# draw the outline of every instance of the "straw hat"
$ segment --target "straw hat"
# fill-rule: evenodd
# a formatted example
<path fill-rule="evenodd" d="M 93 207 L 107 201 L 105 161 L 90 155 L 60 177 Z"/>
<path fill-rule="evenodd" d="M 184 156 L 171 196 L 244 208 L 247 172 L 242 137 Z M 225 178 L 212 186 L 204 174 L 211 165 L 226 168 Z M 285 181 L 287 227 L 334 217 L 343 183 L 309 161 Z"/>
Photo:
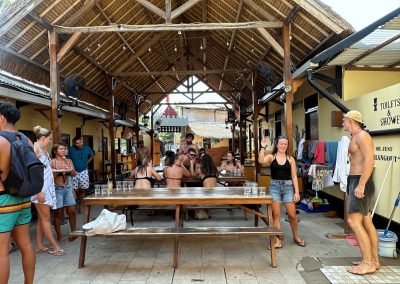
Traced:
<path fill-rule="evenodd" d="M 352 111 L 348 111 L 344 116 L 344 117 L 355 120 L 356 121 L 360 123 L 364 124 L 363 118 L 362 115 L 359 111 L 355 110 L 350 110 Z"/>

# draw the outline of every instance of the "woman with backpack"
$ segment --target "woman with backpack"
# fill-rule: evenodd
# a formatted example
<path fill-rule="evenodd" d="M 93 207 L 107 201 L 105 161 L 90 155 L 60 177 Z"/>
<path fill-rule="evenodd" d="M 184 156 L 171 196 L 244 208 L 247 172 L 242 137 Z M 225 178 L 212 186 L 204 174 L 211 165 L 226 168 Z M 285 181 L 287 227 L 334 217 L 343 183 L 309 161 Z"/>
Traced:
<path fill-rule="evenodd" d="M 38 215 L 36 239 L 36 252 L 45 252 L 57 256 L 61 256 L 65 254 L 63 249 L 58 244 L 55 239 L 51 228 L 50 215 L 50 208 L 56 209 L 56 198 L 53 174 L 52 170 L 50 166 L 51 160 L 46 148 L 52 140 L 52 133 L 47 129 L 40 126 L 37 126 L 33 128 L 37 140 L 34 144 L 34 150 L 38 158 L 44 165 L 44 185 L 43 183 L 42 191 L 32 197 L 31 200 L 35 205 Z M 51 248 L 46 247 L 43 243 L 43 235 L 50 241 Z"/>

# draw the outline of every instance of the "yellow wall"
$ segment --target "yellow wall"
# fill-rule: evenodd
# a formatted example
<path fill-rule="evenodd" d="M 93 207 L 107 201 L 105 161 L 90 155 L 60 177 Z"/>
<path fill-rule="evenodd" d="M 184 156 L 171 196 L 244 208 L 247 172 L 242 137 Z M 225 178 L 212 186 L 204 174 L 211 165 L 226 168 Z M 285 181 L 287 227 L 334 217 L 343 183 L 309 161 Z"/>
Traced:
<path fill-rule="evenodd" d="M 376 130 L 400 128 L 400 124 L 388 125 L 381 124 L 388 117 L 393 118 L 396 123 L 396 115 L 400 115 L 400 104 L 396 106 L 400 97 L 400 72 L 386 72 L 346 71 L 344 75 L 343 84 L 344 101 L 337 96 L 333 96 L 350 109 L 356 109 L 360 111 L 364 114 L 364 119 L 369 130 Z M 376 136 L 372 137 L 376 154 L 374 176 L 376 191 L 373 203 L 374 204 L 381 188 L 383 185 L 383 191 L 376 209 L 376 213 L 385 217 L 389 218 L 398 193 L 400 189 L 398 183 L 398 178 L 400 174 L 400 135 L 389 135 L 385 136 Z M 345 135 L 350 136 L 340 127 L 331 127 L 331 111 L 339 111 L 333 104 L 323 97 L 318 103 L 318 109 L 319 139 L 325 141 L 334 140 L 338 140 Z M 305 82 L 297 91 L 294 96 L 294 102 L 298 102 L 308 96 L 318 92 Z M 293 130 L 296 124 L 300 127 L 304 127 L 304 107 L 293 110 Z M 383 184 L 386 173 L 390 162 L 383 160 L 377 160 L 377 157 L 385 159 L 391 156 L 395 157 L 396 161 L 389 172 L 385 184 Z M 338 187 L 323 190 L 326 192 L 343 200 L 343 194 Z M 386 108 L 382 109 L 381 104 L 395 101 L 390 109 Z M 400 212 L 398 209 L 393 220 L 400 223 Z M 374 109 L 374 98 L 377 98 L 377 107 L 376 112 Z M 319 81 L 321 85 L 325 86 L 327 85 Z"/>
<path fill-rule="evenodd" d="M 33 126 L 39 125 L 48 129 L 50 129 L 50 121 L 39 112 L 35 110 L 40 107 L 33 105 L 21 107 L 21 117 L 16 125 L 17 129 L 22 130 L 33 130 Z M 97 169 L 99 175 L 102 171 L 102 157 L 101 152 L 98 152 L 98 137 L 101 137 L 101 132 L 103 128 L 105 138 L 110 136 L 107 128 L 100 123 L 95 119 L 86 121 L 82 129 L 82 135 L 89 135 L 93 136 L 93 150 L 95 153 L 94 164 L 94 168 Z M 64 112 L 61 122 L 62 133 L 69 134 L 70 136 L 70 142 L 72 145 L 72 140 L 75 136 L 76 132 L 76 128 L 81 127 L 83 122 L 82 116 L 72 113 L 68 112 Z M 52 144 L 47 148 L 50 154 Z M 50 115 L 50 112 L 46 111 L 45 114 Z"/>
<path fill-rule="evenodd" d="M 400 72 L 374 71 L 345 71 L 343 78 L 344 92 L 344 99 L 349 100 L 357 97 L 364 94 L 379 90 L 388 86 L 394 85 L 400 82 Z"/>

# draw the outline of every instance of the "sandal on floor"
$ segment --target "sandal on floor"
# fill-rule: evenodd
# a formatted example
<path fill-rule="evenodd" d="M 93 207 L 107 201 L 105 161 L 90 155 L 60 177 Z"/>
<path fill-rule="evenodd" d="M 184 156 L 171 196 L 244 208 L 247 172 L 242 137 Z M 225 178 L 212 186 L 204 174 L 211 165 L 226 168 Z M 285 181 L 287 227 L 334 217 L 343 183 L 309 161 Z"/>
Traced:
<path fill-rule="evenodd" d="M 283 247 L 282 243 L 280 246 L 275 246 L 275 249 L 279 249 L 283 248 Z M 271 248 L 269 244 L 267 247 L 268 250 L 271 250 Z"/>
<path fill-rule="evenodd" d="M 36 249 L 35 252 L 38 253 L 45 253 L 49 251 L 50 249 L 48 247 L 44 247 L 40 249 Z"/>
<path fill-rule="evenodd" d="M 54 256 L 64 256 L 65 254 L 64 250 L 62 249 L 58 250 L 51 251 L 53 250 L 48 250 L 48 253 Z"/>
<path fill-rule="evenodd" d="M 305 247 L 306 245 L 306 244 L 305 240 L 301 240 L 299 241 L 293 240 L 295 244 L 299 245 L 297 246 Z"/>

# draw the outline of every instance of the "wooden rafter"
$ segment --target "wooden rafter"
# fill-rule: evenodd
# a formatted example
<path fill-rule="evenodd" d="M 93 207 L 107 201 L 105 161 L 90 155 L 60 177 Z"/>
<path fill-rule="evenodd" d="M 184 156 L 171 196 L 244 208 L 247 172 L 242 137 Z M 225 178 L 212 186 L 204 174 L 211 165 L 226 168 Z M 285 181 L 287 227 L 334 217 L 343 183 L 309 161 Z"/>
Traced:
<path fill-rule="evenodd" d="M 43 0 L 32 0 L 28 2 L 27 2 L 25 6 L 15 13 L 7 22 L 0 26 L 0 37 L 4 35 L 7 31 L 14 27 L 17 23 L 38 6 L 39 4 L 43 2 Z"/>
<path fill-rule="evenodd" d="M 257 28 L 258 31 L 262 36 L 281 57 L 283 58 L 283 49 L 279 43 L 272 37 L 270 33 L 263 28 Z"/>
<path fill-rule="evenodd" d="M 234 40 L 235 40 L 236 30 L 233 30 L 230 38 L 227 55 L 225 56 L 225 60 L 223 69 L 225 70 L 227 68 L 230 56 L 231 51 L 233 46 Z M 238 22 L 243 10 L 243 0 L 240 0 L 239 5 L 235 19 L 235 23 L 237 23 Z M 222 80 L 226 74 L 223 72 L 222 71 L 221 78 L 218 89 L 221 89 L 222 87 Z"/>
<path fill-rule="evenodd" d="M 72 33 L 76 32 L 91 33 L 116 32 L 118 31 L 125 32 L 144 32 L 167 31 L 187 31 L 210 30 L 226 30 L 245 29 L 268 28 L 281 28 L 283 25 L 282 21 L 250 21 L 252 22 L 230 23 L 193 23 L 171 24 L 140 25 L 135 25 L 117 24 L 106 26 L 77 27 L 54 25 L 58 33 Z"/>
<path fill-rule="evenodd" d="M 308 12 L 337 34 L 340 34 L 344 29 L 319 9 L 311 4 L 309 1 L 303 0 L 292 0 L 298 5 L 299 5 Z"/>
<path fill-rule="evenodd" d="M 173 11 L 172 10 L 171 16 L 171 20 L 172 20 L 179 16 L 196 4 L 203 0 L 189 0 L 177 8 Z"/>
<path fill-rule="evenodd" d="M 59 63 L 63 58 L 69 51 L 77 41 L 79 38 L 81 34 L 80 32 L 76 32 L 78 33 L 74 33 L 70 38 L 62 47 L 59 51 L 57 55 L 57 62 Z"/>
<path fill-rule="evenodd" d="M 210 70 L 206 69 L 208 70 L 172 70 L 160 71 L 138 72 L 137 72 L 114 73 L 113 76 L 118 77 L 125 77 L 146 76 L 150 76 L 155 75 L 159 76 L 172 75 L 178 74 L 183 75 L 191 75 L 212 74 L 219 74 L 223 72 L 228 73 L 236 73 L 238 74 L 249 71 L 249 69 L 218 69 Z"/>

